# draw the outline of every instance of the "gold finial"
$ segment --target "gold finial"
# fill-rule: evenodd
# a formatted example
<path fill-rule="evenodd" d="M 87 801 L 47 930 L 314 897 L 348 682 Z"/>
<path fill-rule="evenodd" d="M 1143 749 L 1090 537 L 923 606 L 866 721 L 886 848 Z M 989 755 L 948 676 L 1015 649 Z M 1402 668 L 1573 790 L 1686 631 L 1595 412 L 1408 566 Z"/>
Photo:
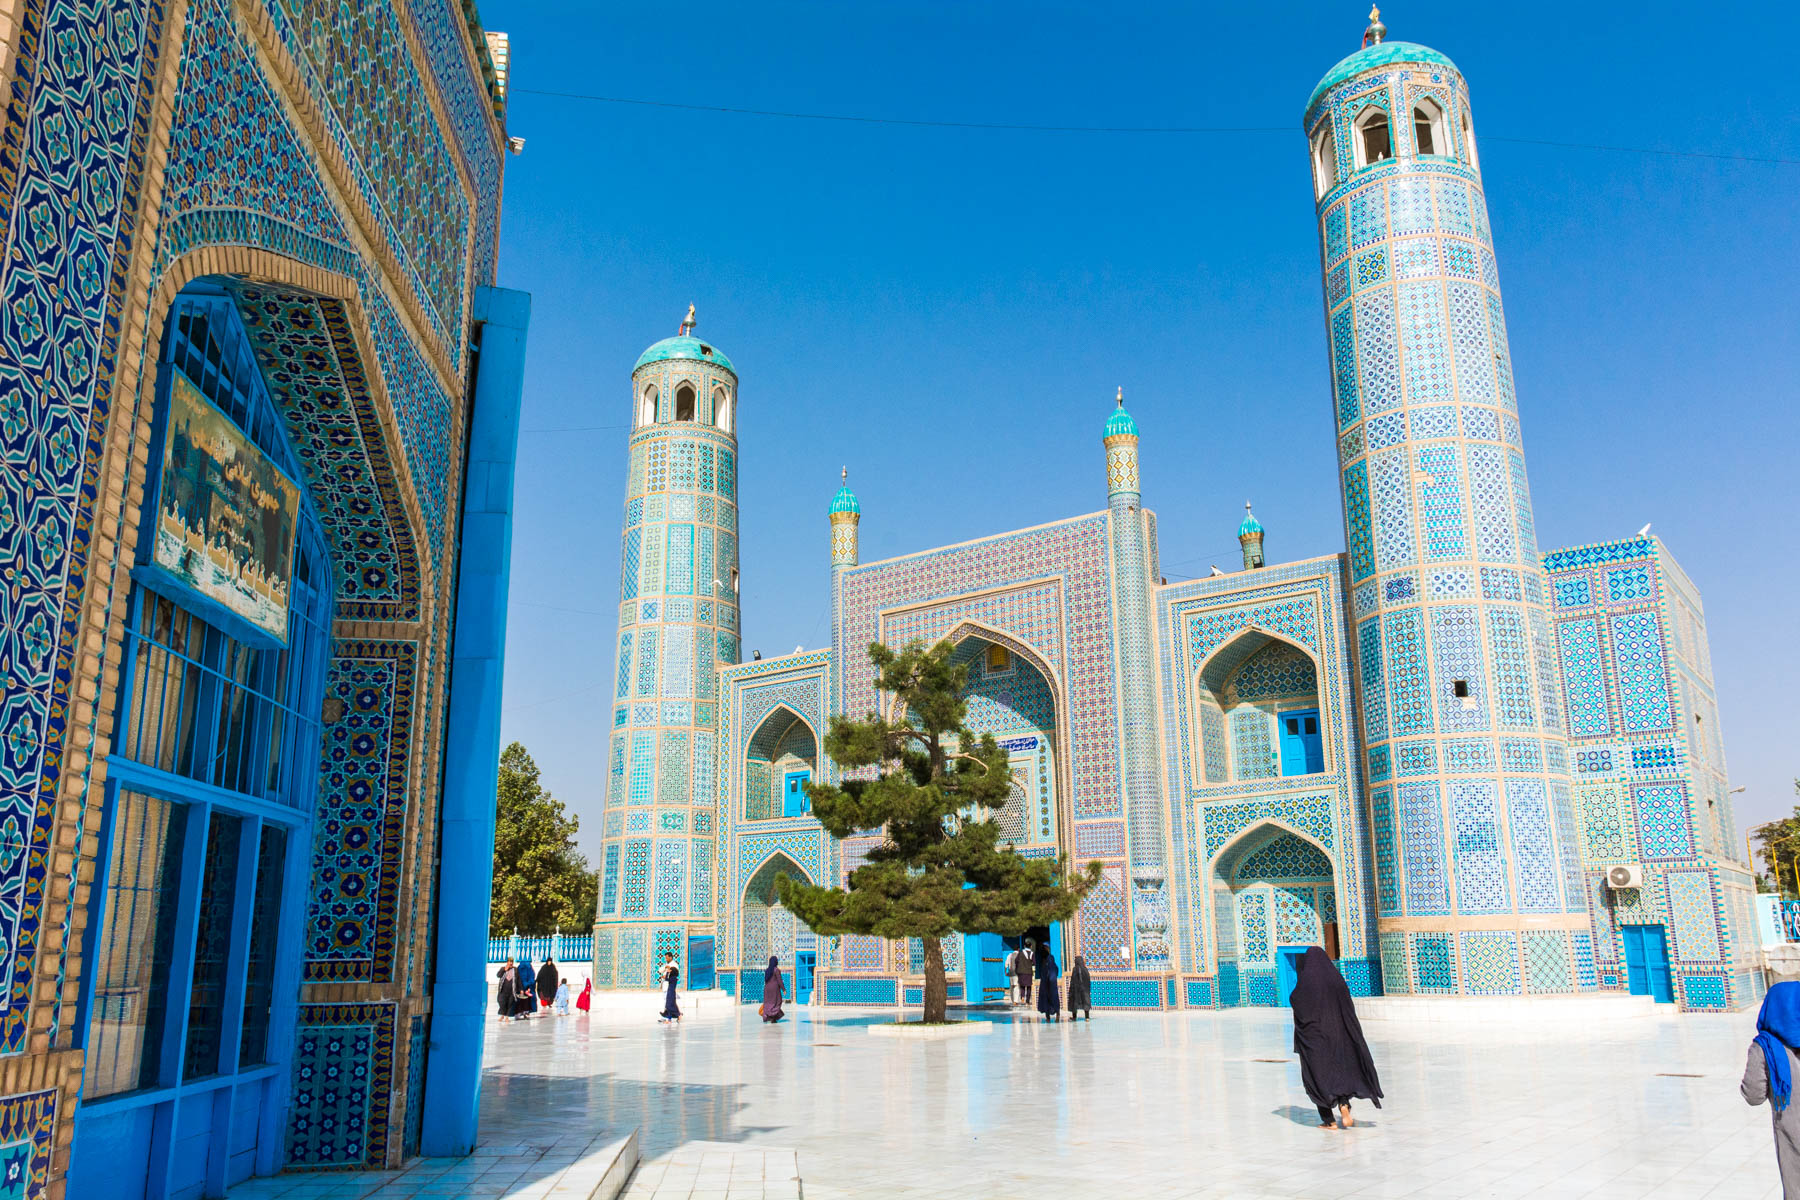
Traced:
<path fill-rule="evenodd" d="M 1379 7 L 1372 5 L 1369 16 L 1369 24 L 1365 30 L 1363 37 L 1363 44 L 1365 48 L 1371 45 L 1381 43 L 1384 39 L 1387 32 L 1386 26 L 1381 22 Z"/>
<path fill-rule="evenodd" d="M 1123 400 L 1123 390 L 1122 386 L 1119 386 L 1117 392 L 1117 397 L 1116 401 L 1117 407 L 1122 408 Z"/>
<path fill-rule="evenodd" d="M 690 335 L 697 324 L 695 304 L 690 303 L 686 316 L 679 328 L 679 334 L 683 336 Z"/>

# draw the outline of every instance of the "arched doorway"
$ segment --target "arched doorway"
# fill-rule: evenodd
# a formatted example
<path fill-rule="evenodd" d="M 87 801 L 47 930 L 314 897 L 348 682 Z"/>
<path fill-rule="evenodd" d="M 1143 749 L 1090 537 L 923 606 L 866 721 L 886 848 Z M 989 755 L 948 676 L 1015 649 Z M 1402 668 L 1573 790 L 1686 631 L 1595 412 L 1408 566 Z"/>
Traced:
<path fill-rule="evenodd" d="M 1321 945 L 1336 959 L 1338 953 L 1336 871 L 1328 851 L 1311 839 L 1271 821 L 1255 826 L 1226 848 L 1214 859 L 1211 880 L 1220 999 L 1223 1005 L 1284 1006 L 1293 987 L 1296 958 L 1309 946 Z"/>
<path fill-rule="evenodd" d="M 761 975 L 771 954 L 779 958 L 792 1000 L 799 1005 L 810 1002 L 817 957 L 817 940 L 811 929 L 780 902 L 775 881 L 784 875 L 812 883 L 806 872 L 786 854 L 776 853 L 759 867 L 746 884 L 739 908 L 741 925 L 740 946 L 740 998 L 747 1004 L 761 1001 Z"/>
<path fill-rule="evenodd" d="M 992 815 L 1001 828 L 1001 840 L 1026 858 L 1055 858 L 1062 846 L 1062 769 L 1057 750 L 1057 700 L 1052 682 L 1038 662 L 996 634 L 992 639 L 971 631 L 956 641 L 951 661 L 966 667 L 968 674 L 963 693 L 967 706 L 965 725 L 974 734 L 990 733 L 1007 753 L 1013 778 L 1006 805 Z M 1008 990 L 1004 967 L 1007 954 L 1025 941 L 1050 944 L 1066 969 L 1068 958 L 1061 925 L 1032 928 L 1015 937 L 987 934 L 965 937 L 960 948 L 964 972 L 964 995 L 969 1003 L 1004 1002 Z M 946 966 L 950 968 L 955 948 L 946 947 Z"/>
<path fill-rule="evenodd" d="M 793 709 L 780 704 L 763 719 L 747 743 L 744 770 L 743 816 L 745 820 L 768 820 L 806 816 L 811 811 L 804 785 L 814 778 L 818 763 L 818 747 L 815 732 Z"/>
<path fill-rule="evenodd" d="M 1197 756 L 1203 763 L 1206 782 L 1220 783 L 1321 773 L 1332 759 L 1320 705 L 1316 662 L 1308 651 L 1297 644 L 1257 628 L 1246 628 L 1213 652 L 1198 673 L 1196 706 L 1199 715 Z"/>

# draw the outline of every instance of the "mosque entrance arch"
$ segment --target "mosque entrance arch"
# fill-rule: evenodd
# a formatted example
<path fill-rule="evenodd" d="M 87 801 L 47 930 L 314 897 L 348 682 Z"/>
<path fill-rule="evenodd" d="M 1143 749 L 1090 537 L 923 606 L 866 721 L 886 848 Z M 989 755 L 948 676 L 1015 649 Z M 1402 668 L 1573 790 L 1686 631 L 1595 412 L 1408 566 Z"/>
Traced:
<path fill-rule="evenodd" d="M 744 768 L 743 813 L 744 820 L 771 820 L 807 816 L 812 808 L 804 786 L 818 776 L 818 742 L 816 732 L 793 708 L 779 704 L 763 719 L 746 744 Z"/>
<path fill-rule="evenodd" d="M 1327 770 L 1338 752 L 1326 736 L 1320 700 L 1317 661 L 1309 650 L 1276 634 L 1249 625 L 1214 650 L 1200 667 L 1195 681 L 1198 746 L 1193 749 L 1209 784 L 1322 773 Z"/>
<path fill-rule="evenodd" d="M 1001 840 L 1026 858 L 1054 858 L 1063 850 L 1068 764 L 1062 760 L 1059 737 L 1059 694 L 1049 665 L 1029 647 L 997 631 L 966 623 L 949 634 L 954 647 L 951 661 L 966 666 L 968 673 L 963 695 L 967 704 L 966 727 L 975 734 L 991 733 L 1007 754 L 1013 777 L 1006 804 L 991 817 L 1001 826 Z M 984 934 L 965 937 L 961 952 L 965 972 L 964 993 L 970 1003 L 1004 1002 L 1008 985 L 1003 964 L 1009 952 L 1017 948 L 1022 938 Z M 1068 927 L 1061 924 L 1027 931 L 1024 936 L 1036 943 L 1049 943 L 1066 971 L 1072 953 Z"/>
<path fill-rule="evenodd" d="M 1252 827 L 1223 849 L 1214 860 L 1210 881 L 1221 1005 L 1285 1006 L 1293 987 L 1297 959 L 1309 946 L 1321 945 L 1334 959 L 1338 957 L 1337 886 L 1335 865 L 1328 851 L 1315 840 L 1271 819 Z"/>
<path fill-rule="evenodd" d="M 747 882 L 740 901 L 740 996 L 744 1003 L 760 1003 L 762 991 L 761 976 L 771 955 L 778 957 L 789 995 L 797 1005 L 810 1002 L 813 976 L 817 963 L 817 939 L 811 929 L 780 902 L 776 882 L 783 874 L 811 884 L 810 875 L 785 853 L 777 852 L 761 864 Z"/>

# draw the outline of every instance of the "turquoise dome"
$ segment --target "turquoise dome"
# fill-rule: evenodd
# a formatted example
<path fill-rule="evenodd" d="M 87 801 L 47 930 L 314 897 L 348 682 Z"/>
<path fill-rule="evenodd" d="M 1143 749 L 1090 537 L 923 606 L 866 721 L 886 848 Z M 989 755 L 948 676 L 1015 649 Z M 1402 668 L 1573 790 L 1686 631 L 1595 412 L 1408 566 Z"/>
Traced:
<path fill-rule="evenodd" d="M 667 360 L 685 359 L 709 362 L 735 374 L 735 370 L 729 359 L 715 347 L 693 336 L 684 334 L 660 340 L 648 348 L 636 363 L 634 370 L 650 363 Z"/>
<path fill-rule="evenodd" d="M 841 487 L 835 495 L 828 510 L 828 516 L 843 513 L 860 514 L 860 506 L 855 494 L 846 486 Z"/>
<path fill-rule="evenodd" d="M 1397 63 L 1423 63 L 1443 67 L 1460 74 L 1454 63 L 1441 53 L 1419 44 L 1402 41 L 1384 41 L 1363 48 L 1341 60 L 1323 77 L 1312 93 L 1305 110 L 1308 116 L 1324 93 L 1340 82 L 1375 68 Z"/>
<path fill-rule="evenodd" d="M 1264 534 L 1264 529 L 1251 512 L 1246 504 L 1246 517 L 1240 525 L 1238 531 L 1239 539 L 1255 536 L 1259 537 Z"/>
<path fill-rule="evenodd" d="M 1138 437 L 1138 429 L 1133 418 L 1121 405 L 1109 417 L 1104 426 L 1103 438 L 1125 435 Z"/>

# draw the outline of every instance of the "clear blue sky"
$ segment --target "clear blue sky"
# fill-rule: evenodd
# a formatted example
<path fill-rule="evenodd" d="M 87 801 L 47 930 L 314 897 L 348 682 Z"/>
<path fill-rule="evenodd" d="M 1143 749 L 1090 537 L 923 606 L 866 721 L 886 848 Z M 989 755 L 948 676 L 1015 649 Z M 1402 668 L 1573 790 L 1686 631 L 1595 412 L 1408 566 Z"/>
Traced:
<path fill-rule="evenodd" d="M 514 92 L 508 124 L 529 145 L 507 164 L 500 281 L 534 294 L 514 551 L 503 736 L 525 742 L 597 847 L 616 622 L 629 372 L 644 346 L 673 332 L 688 303 L 740 370 L 743 646 L 770 655 L 829 641 L 827 504 L 844 464 L 862 501 L 865 561 L 1104 508 L 1100 427 L 1120 384 L 1143 432 L 1143 478 L 1170 577 L 1234 564 L 1241 503 L 1253 498 L 1275 563 L 1343 549 L 1319 271 L 1301 111 L 1318 77 L 1358 44 L 1367 9 L 1359 2 L 1188 6 L 485 3 L 484 24 L 511 34 L 513 87 L 720 106 L 934 120 L 1066 125 L 1254 127 L 1272 131 L 1199 135 L 997 132 L 776 119 L 586 102 Z M 1800 159 L 1800 111 L 1790 86 L 1800 15 L 1767 2 L 1741 5 L 1389 6 L 1390 35 L 1444 51 L 1469 77 L 1510 329 L 1539 534 L 1545 549 L 1628 535 L 1650 520 L 1704 593 L 1740 822 L 1785 813 L 1800 766 L 1795 711 L 1800 339 L 1800 167 L 1556 148 L 1503 137 Z"/>

